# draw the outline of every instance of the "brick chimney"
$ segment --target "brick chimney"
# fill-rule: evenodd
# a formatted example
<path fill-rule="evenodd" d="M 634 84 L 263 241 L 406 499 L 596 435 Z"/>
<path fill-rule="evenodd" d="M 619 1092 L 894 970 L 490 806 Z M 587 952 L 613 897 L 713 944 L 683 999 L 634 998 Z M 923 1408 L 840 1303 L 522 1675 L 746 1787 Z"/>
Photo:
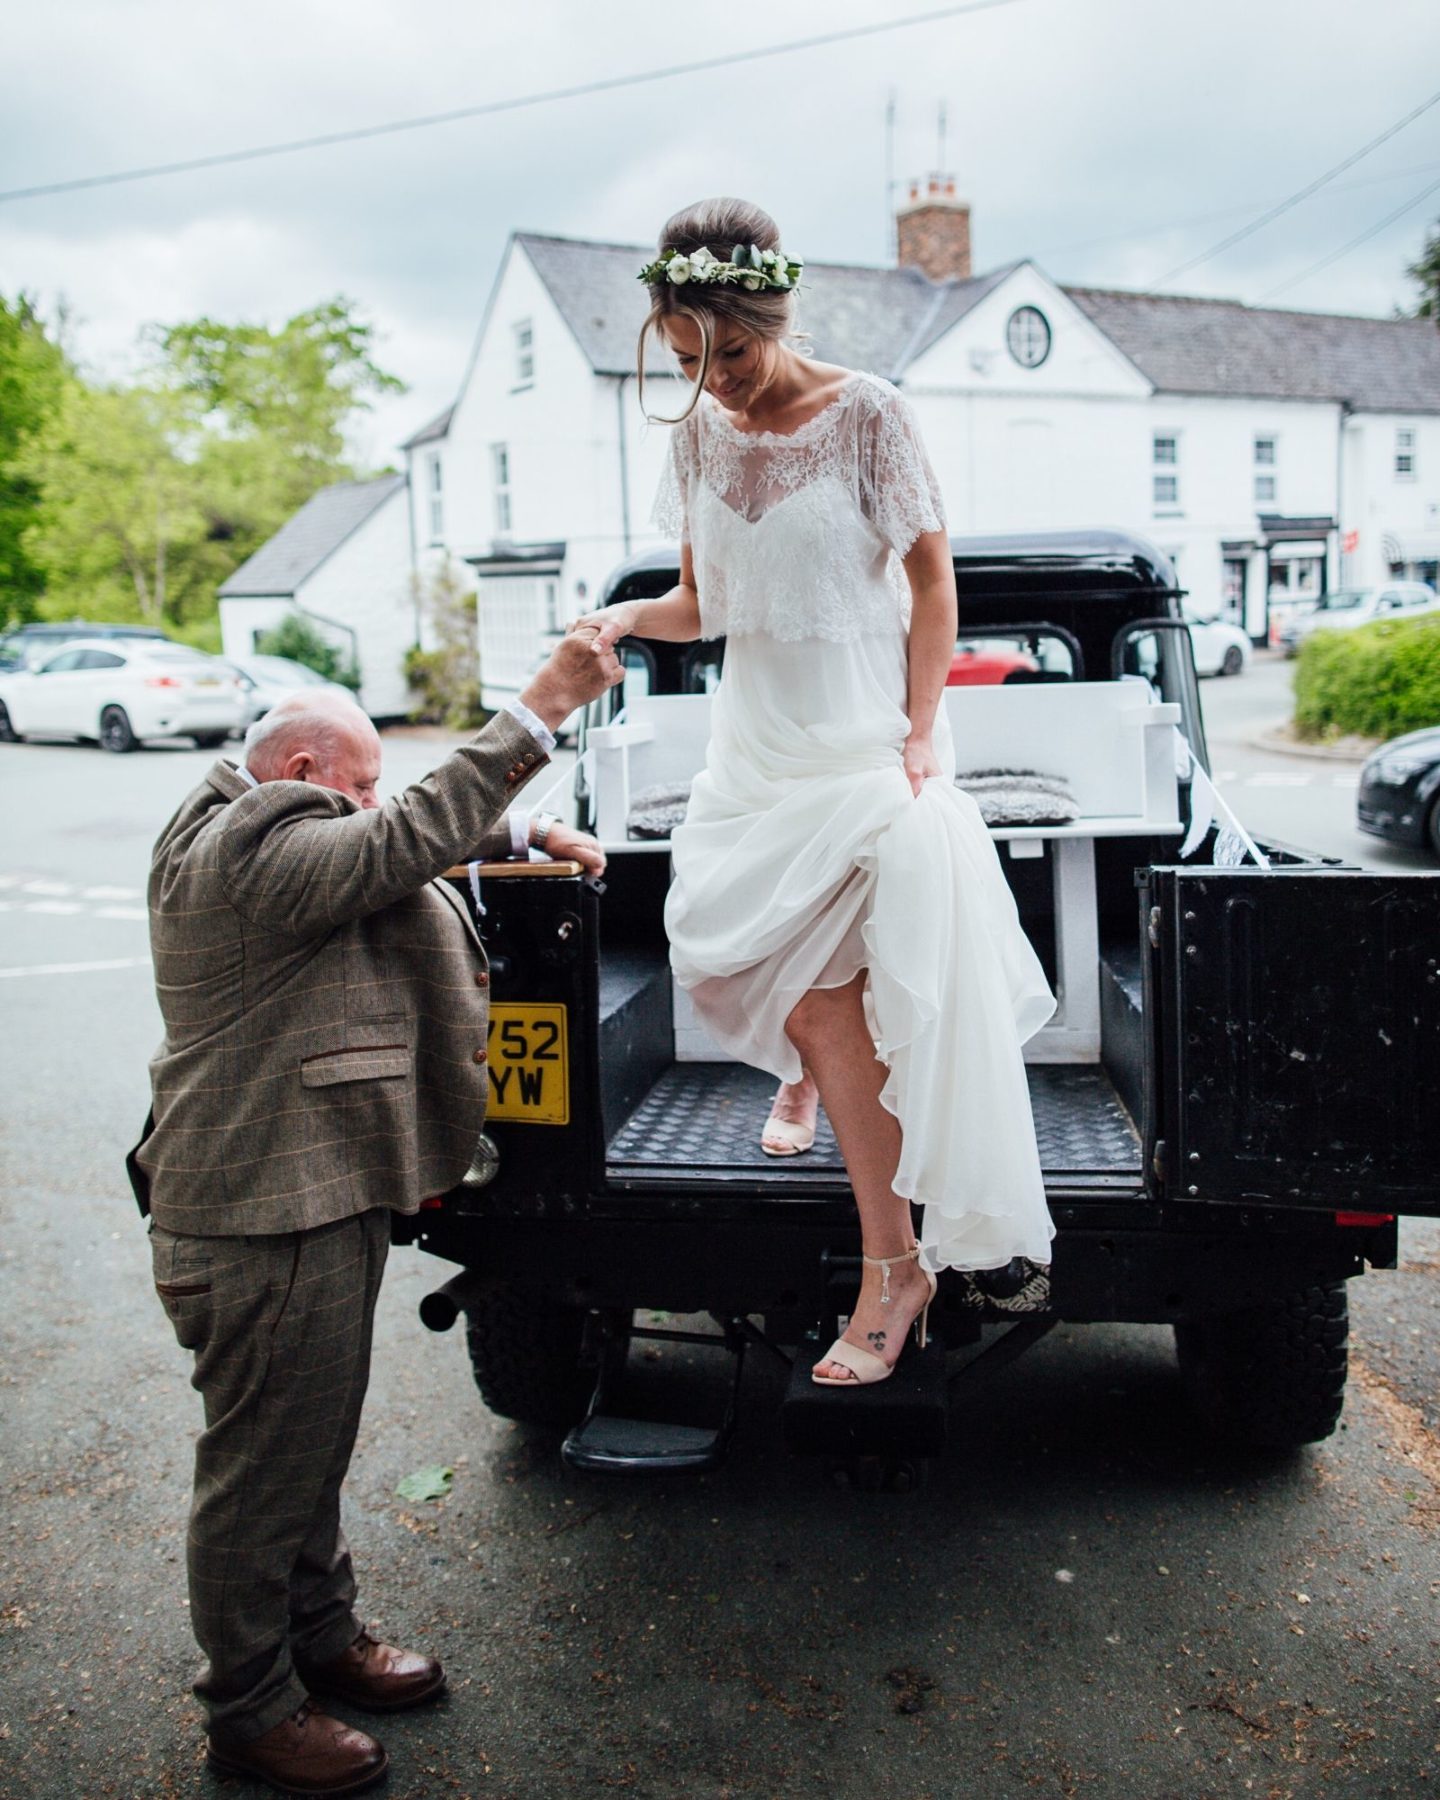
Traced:
<path fill-rule="evenodd" d="M 908 199 L 897 212 L 898 266 L 918 269 L 933 280 L 968 279 L 971 274 L 970 206 L 956 197 L 954 175 L 930 174 L 923 185 L 917 179 L 910 182 Z"/>

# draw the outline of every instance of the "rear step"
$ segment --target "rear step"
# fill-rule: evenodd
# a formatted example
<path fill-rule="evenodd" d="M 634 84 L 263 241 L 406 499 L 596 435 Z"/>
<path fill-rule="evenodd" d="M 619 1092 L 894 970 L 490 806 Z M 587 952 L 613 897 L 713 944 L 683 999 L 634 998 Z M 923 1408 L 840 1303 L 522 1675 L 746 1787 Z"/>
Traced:
<path fill-rule="evenodd" d="M 948 1418 L 946 1359 L 943 1343 L 933 1338 L 924 1351 L 908 1344 L 890 1378 L 868 1385 L 824 1386 L 811 1380 L 814 1366 L 825 1359 L 819 1337 L 807 1339 L 793 1365 L 788 1392 L 782 1408 L 785 1444 L 794 1453 L 839 1458 L 859 1456 L 904 1457 L 935 1457 L 944 1452 Z"/>
<path fill-rule="evenodd" d="M 567 1435 L 560 1450 L 565 1466 L 591 1472 L 657 1474 L 702 1472 L 717 1467 L 723 1459 L 735 1427 L 747 1343 L 753 1339 L 764 1340 L 751 1322 L 738 1316 L 724 1322 L 723 1336 L 656 1328 L 632 1327 L 626 1337 L 728 1350 L 734 1358 L 733 1377 L 724 1416 L 716 1427 L 631 1419 L 611 1412 L 624 1363 L 625 1342 L 611 1336 L 603 1318 L 595 1317 L 592 1328 L 602 1335 L 590 1348 L 598 1352 L 599 1374 L 584 1420 Z"/>

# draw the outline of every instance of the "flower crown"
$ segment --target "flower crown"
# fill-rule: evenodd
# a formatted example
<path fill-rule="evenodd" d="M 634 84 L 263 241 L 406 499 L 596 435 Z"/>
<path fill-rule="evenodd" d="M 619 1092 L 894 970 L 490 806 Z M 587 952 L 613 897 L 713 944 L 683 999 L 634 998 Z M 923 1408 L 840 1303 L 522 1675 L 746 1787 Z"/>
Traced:
<path fill-rule="evenodd" d="M 742 286 L 748 290 L 788 290 L 798 286 L 804 263 L 777 250 L 762 250 L 751 244 L 733 246 L 728 261 L 720 260 L 705 246 L 684 254 L 674 247 L 663 250 L 655 261 L 642 268 L 637 279 L 649 283 L 667 282 L 678 285 L 691 281 Z"/>

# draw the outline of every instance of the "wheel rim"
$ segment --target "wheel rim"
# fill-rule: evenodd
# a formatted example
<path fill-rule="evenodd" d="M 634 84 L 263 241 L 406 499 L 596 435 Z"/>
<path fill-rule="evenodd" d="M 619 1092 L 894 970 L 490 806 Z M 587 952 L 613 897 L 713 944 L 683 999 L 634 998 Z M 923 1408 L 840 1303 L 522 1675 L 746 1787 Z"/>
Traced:
<path fill-rule="evenodd" d="M 1243 663 L 1243 655 L 1235 646 L 1231 646 L 1225 653 L 1223 664 L 1223 672 L 1227 675 L 1232 676 L 1239 673 Z"/>
<path fill-rule="evenodd" d="M 107 748 L 122 747 L 128 743 L 130 734 L 124 715 L 113 709 L 106 711 L 101 721 L 101 739 Z"/>

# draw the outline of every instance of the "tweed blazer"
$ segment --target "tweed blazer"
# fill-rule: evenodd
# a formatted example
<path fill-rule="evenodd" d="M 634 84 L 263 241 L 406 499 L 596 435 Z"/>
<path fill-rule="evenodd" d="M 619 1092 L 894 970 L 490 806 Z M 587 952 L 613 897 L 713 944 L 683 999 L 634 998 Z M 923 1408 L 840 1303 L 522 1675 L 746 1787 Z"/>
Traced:
<path fill-rule="evenodd" d="M 219 761 L 169 821 L 155 846 L 148 891 L 152 949 L 165 1037 L 151 1064 L 154 1127 L 136 1152 L 157 1224 L 193 1235 L 263 1235 L 313 1227 L 378 1207 L 413 1213 L 423 1198 L 455 1186 L 469 1166 L 485 1111 L 488 970 L 464 901 L 435 877 L 469 857 L 510 854 L 502 812 L 548 758 L 530 733 L 504 712 L 424 779 L 373 811 L 316 784 L 276 781 L 249 788 L 230 763 Z"/>

